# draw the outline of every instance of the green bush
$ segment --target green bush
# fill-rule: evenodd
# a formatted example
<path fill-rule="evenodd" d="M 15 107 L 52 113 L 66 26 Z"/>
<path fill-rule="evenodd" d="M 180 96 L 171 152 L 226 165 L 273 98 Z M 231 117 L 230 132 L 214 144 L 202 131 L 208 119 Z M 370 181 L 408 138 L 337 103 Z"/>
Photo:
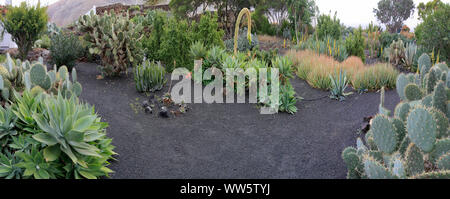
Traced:
<path fill-rule="evenodd" d="M 144 23 L 146 27 L 151 27 L 149 33 L 142 41 L 142 47 L 143 47 L 146 58 L 150 60 L 160 60 L 159 51 L 161 44 L 161 37 L 163 36 L 164 32 L 164 28 L 167 23 L 167 14 L 166 12 L 158 11 L 154 11 L 156 12 L 151 12 L 147 13 L 146 20 L 144 20 Z"/>
<path fill-rule="evenodd" d="M 81 56 L 83 48 L 77 36 L 70 33 L 66 34 L 63 33 L 52 36 L 51 41 L 50 54 L 51 60 L 51 64 L 56 64 L 57 68 L 63 65 L 67 66 L 70 71 L 75 65 L 77 59 Z"/>
<path fill-rule="evenodd" d="M 28 53 L 32 48 L 35 43 L 41 36 L 45 32 L 47 25 L 47 18 L 46 7 L 40 7 L 40 3 L 35 6 L 29 6 L 23 1 L 19 7 L 13 7 L 9 6 L 7 9 L 8 11 L 5 16 L 1 16 L 1 21 L 5 30 L 11 35 L 14 42 L 18 45 L 19 55 L 20 59 L 26 59 Z"/>
<path fill-rule="evenodd" d="M 343 29 L 341 23 L 340 25 L 340 21 L 335 14 L 333 18 L 332 19 L 330 15 L 321 14 L 318 18 L 316 33 L 319 39 L 322 40 L 329 36 L 336 40 L 338 40 L 341 38 Z"/>
<path fill-rule="evenodd" d="M 262 13 L 258 11 L 252 13 L 252 19 L 254 23 L 254 27 L 255 27 L 254 29 L 252 24 L 252 32 L 254 31 L 258 34 L 265 35 L 269 35 L 273 36 L 276 34 L 276 30 L 274 26 L 271 25 L 267 17 Z"/>
<path fill-rule="evenodd" d="M 349 56 L 355 56 L 360 57 L 363 62 L 365 62 L 364 43 L 364 38 L 362 35 L 362 29 L 360 28 L 356 29 L 355 29 L 353 33 L 352 33 L 346 38 L 345 43 L 346 49 Z"/>
<path fill-rule="evenodd" d="M 193 41 L 197 41 L 202 42 L 205 46 L 205 47 L 209 48 L 213 46 L 217 46 L 224 47 L 223 36 L 224 38 L 224 31 L 220 29 L 219 30 L 218 18 L 217 13 L 214 14 L 208 13 L 202 15 L 199 22 L 198 23 L 194 22 L 191 26 L 192 28 L 191 32 L 193 33 L 192 35 Z"/>
<path fill-rule="evenodd" d="M 450 28 L 450 4 L 445 4 L 441 7 L 438 7 L 434 12 L 426 17 L 423 22 L 416 27 L 415 32 L 418 44 L 421 45 L 430 52 L 433 50 L 436 52 L 439 52 L 441 60 L 448 61 L 450 58 L 450 34 L 449 36 Z"/>
<path fill-rule="evenodd" d="M 36 40 L 36 41 L 33 47 L 35 48 L 39 48 L 50 49 L 51 44 L 51 40 L 48 35 L 44 34 L 45 35 L 42 35 L 40 39 Z"/>
<path fill-rule="evenodd" d="M 394 41 L 400 40 L 399 39 L 403 41 L 403 43 L 409 43 L 413 41 L 400 34 L 394 33 L 390 33 L 387 31 L 385 31 L 381 33 L 380 38 L 380 44 L 384 49 L 388 47 L 392 44 L 393 40 Z"/>
<path fill-rule="evenodd" d="M 163 33 L 161 37 L 161 43 L 160 47 L 158 51 L 159 59 L 165 66 L 167 71 L 172 72 L 175 68 L 179 67 L 183 67 L 191 70 L 193 67 L 193 60 L 192 60 L 189 52 L 192 41 L 192 35 L 189 28 L 188 22 L 185 20 L 180 21 L 172 17 L 168 21 L 164 29 Z"/>

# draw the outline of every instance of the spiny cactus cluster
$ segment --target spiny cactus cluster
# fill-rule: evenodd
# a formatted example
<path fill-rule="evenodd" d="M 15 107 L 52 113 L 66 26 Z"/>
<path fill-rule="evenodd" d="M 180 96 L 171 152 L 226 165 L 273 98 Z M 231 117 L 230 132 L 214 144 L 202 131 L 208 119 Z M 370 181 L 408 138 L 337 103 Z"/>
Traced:
<path fill-rule="evenodd" d="M 14 61 L 7 53 L 6 63 L 0 64 L 0 88 L 2 99 L 5 101 L 11 100 L 13 91 L 14 90 L 21 90 L 24 88 L 31 91 L 31 93 L 37 94 L 39 92 L 44 92 L 56 94 L 61 90 L 63 95 L 68 97 L 73 94 L 77 96 L 81 95 L 82 88 L 81 84 L 77 81 L 77 76 L 75 68 L 72 71 L 72 83 L 69 78 L 69 74 L 66 66 L 61 66 L 58 71 L 55 66 L 54 70 L 47 71 L 47 67 L 43 64 L 43 60 L 41 57 L 38 62 L 31 63 L 28 61 L 23 62 L 19 60 Z"/>
<path fill-rule="evenodd" d="M 402 63 L 405 58 L 405 52 L 406 50 L 403 41 L 400 39 L 396 40 L 398 41 L 393 41 L 390 46 L 390 47 L 386 49 L 385 53 L 386 53 L 391 63 L 398 65 Z"/>
<path fill-rule="evenodd" d="M 110 13 L 106 12 L 103 16 L 99 16 L 91 12 L 90 15 L 85 15 L 80 18 L 77 25 L 80 31 L 86 33 L 85 40 L 89 42 L 89 53 L 100 56 L 104 65 L 102 68 L 102 72 L 107 75 L 118 75 L 122 72 L 126 72 L 128 67 L 136 64 L 136 61 L 141 60 L 141 51 L 138 45 L 143 36 L 141 33 L 144 27 L 140 24 L 135 25 L 129 18 L 128 11 L 125 16 L 121 15 L 115 15 L 114 12 Z"/>
<path fill-rule="evenodd" d="M 153 92 L 159 90 L 161 90 L 166 82 L 165 76 L 166 72 L 159 62 L 157 63 L 151 62 L 147 60 L 144 60 L 142 64 L 135 67 L 134 74 L 134 79 L 136 84 L 136 88 L 138 92 Z"/>
<path fill-rule="evenodd" d="M 357 147 L 348 147 L 342 152 L 342 157 L 348 168 L 347 178 L 365 178 L 374 179 L 397 178 L 450 178 L 450 144 L 448 116 L 450 112 L 448 108 L 449 93 L 447 77 L 449 71 L 446 64 L 437 64 L 431 68 L 430 58 L 425 54 L 420 57 L 419 66 L 420 74 L 400 75 L 397 80 L 397 91 L 402 100 L 395 108 L 393 116 L 380 103 L 380 113 L 373 118 L 370 131 L 365 135 L 365 145 L 361 139 L 357 138 Z M 384 96 L 382 91 L 382 104 Z"/>

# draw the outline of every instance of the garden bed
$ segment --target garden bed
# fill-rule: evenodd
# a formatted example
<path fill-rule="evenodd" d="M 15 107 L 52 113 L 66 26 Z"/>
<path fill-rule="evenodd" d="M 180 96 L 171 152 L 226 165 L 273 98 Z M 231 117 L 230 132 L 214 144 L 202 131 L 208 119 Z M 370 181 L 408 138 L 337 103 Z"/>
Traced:
<path fill-rule="evenodd" d="M 297 78 L 290 80 L 298 95 L 302 96 L 305 100 L 297 102 L 298 112 L 294 115 L 283 113 L 272 115 L 261 115 L 255 104 L 189 104 L 190 110 L 186 113 L 176 117 L 172 115 L 169 119 L 158 117 L 157 113 L 147 114 L 137 109 L 143 101 L 147 99 L 146 95 L 137 93 L 131 72 L 125 77 L 117 78 L 95 79 L 98 74 L 97 65 L 88 63 L 80 63 L 76 66 L 80 82 L 83 86 L 81 99 L 94 105 L 100 116 L 110 124 L 107 132 L 116 147 L 115 151 L 119 154 L 118 161 L 111 164 L 110 168 L 116 172 L 112 174 L 112 178 L 345 178 L 347 170 L 341 156 L 342 149 L 350 145 L 354 145 L 358 130 L 363 123 L 363 118 L 377 113 L 380 98 L 378 93 L 355 94 L 348 96 L 344 102 L 328 99 L 329 92 L 313 89 L 304 81 Z M 392 110 L 399 101 L 396 91 L 386 91 L 385 107 Z M 163 90 L 167 91 L 169 82 Z M 158 92 L 159 97 L 164 93 Z"/>

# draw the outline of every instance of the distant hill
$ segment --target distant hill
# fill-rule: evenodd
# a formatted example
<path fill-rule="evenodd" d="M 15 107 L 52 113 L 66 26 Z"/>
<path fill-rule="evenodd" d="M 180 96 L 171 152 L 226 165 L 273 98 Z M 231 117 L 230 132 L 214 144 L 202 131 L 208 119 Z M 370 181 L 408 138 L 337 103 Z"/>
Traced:
<path fill-rule="evenodd" d="M 91 9 L 95 6 L 102 6 L 111 4 L 115 3 L 130 4 L 142 4 L 144 0 L 60 0 L 53 4 L 48 7 L 47 12 L 49 16 L 49 21 L 54 23 L 60 26 L 66 26 L 77 20 L 80 16 L 85 14 Z"/>

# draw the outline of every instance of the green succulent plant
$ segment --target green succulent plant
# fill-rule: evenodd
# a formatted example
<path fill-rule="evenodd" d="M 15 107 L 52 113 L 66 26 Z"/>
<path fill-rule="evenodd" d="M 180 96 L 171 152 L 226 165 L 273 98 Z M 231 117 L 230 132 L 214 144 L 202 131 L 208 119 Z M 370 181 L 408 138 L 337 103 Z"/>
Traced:
<path fill-rule="evenodd" d="M 56 97 L 48 97 L 42 101 L 42 109 L 47 110 L 41 113 L 33 113 L 33 118 L 39 127 L 43 132 L 33 135 L 34 139 L 47 146 L 43 150 L 43 157 L 47 162 L 51 162 L 60 158 L 63 154 L 68 157 L 75 164 L 85 168 L 90 168 L 86 160 L 86 156 L 94 157 L 102 159 L 104 158 L 108 159 L 111 154 L 104 157 L 96 142 L 100 142 L 105 137 L 105 133 L 106 124 L 101 122 L 99 117 L 95 114 L 93 108 L 86 104 L 79 103 L 77 98 L 73 97 L 69 98 L 65 98 L 60 94 Z"/>
<path fill-rule="evenodd" d="M 147 61 L 149 60 L 144 60 L 144 62 L 140 65 L 136 66 L 134 72 L 134 78 L 136 86 L 137 91 L 140 92 L 152 92 L 157 91 L 162 89 L 164 85 L 167 81 L 165 78 L 166 71 L 165 71 L 164 67 L 162 67 L 158 61 L 158 63 Z"/>
<path fill-rule="evenodd" d="M 335 99 L 341 101 L 345 100 L 345 97 L 351 94 L 351 92 L 346 93 L 345 90 L 347 88 L 349 81 L 347 78 L 346 73 L 341 67 L 339 70 L 339 72 L 336 71 L 335 75 L 329 75 L 332 85 L 332 87 L 330 90 L 331 93 L 330 98 Z"/>
<path fill-rule="evenodd" d="M 205 59 L 207 55 L 207 50 L 203 43 L 199 41 L 197 41 L 193 43 L 190 48 L 190 53 L 192 57 L 196 60 L 198 60 Z"/>
<path fill-rule="evenodd" d="M 91 11 L 90 15 L 81 16 L 78 21 L 77 26 L 80 31 L 88 34 L 84 38 L 89 44 L 89 53 L 95 55 L 99 55 L 104 65 L 100 68 L 105 75 L 118 75 L 123 72 L 127 72 L 128 67 L 136 65 L 141 60 L 143 55 L 142 50 L 139 46 L 143 35 L 141 32 L 143 28 L 142 24 L 138 23 L 136 24 L 131 21 L 128 12 L 124 15 L 117 15 L 113 12 L 110 13 L 106 12 L 101 16 L 95 14 Z"/>
<path fill-rule="evenodd" d="M 387 114 L 381 113 L 374 117 L 371 123 L 371 128 L 365 137 L 366 144 L 365 146 L 360 138 L 357 139 L 357 147 L 348 147 L 342 152 L 342 157 L 348 169 L 347 178 L 367 178 L 374 179 L 397 178 L 412 178 L 416 179 L 429 178 L 450 178 L 450 163 L 449 159 L 450 149 L 450 140 L 447 102 L 449 98 L 446 91 L 448 88 L 446 83 L 438 79 L 433 89 L 429 90 L 426 85 L 428 81 L 423 81 L 415 76 L 410 76 L 400 75 L 397 80 L 401 88 L 397 90 L 400 96 L 405 96 L 395 109 L 392 117 Z M 440 67 L 430 67 L 423 61 L 427 59 L 423 54 L 420 60 L 419 68 L 421 77 L 429 76 L 430 73 L 447 74 L 441 71 Z M 424 96 L 423 93 L 430 93 Z"/>

